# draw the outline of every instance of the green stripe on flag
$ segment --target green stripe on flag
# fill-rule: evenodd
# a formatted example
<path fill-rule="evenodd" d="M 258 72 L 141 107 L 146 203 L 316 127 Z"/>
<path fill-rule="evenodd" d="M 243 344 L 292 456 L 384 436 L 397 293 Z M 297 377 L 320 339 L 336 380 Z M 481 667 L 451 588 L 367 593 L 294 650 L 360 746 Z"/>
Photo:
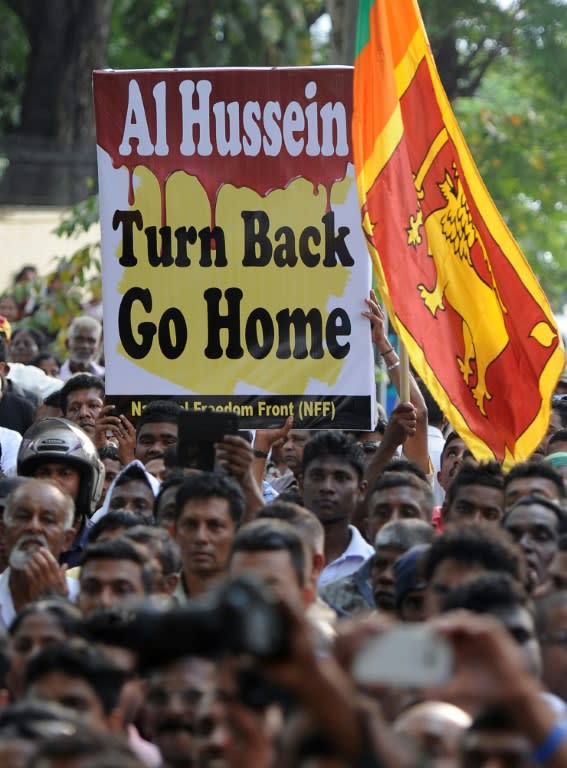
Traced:
<path fill-rule="evenodd" d="M 355 53 L 355 59 L 359 54 L 369 41 L 370 37 L 370 14 L 372 6 L 375 4 L 375 0 L 359 0 L 358 5 L 358 14 Z"/>

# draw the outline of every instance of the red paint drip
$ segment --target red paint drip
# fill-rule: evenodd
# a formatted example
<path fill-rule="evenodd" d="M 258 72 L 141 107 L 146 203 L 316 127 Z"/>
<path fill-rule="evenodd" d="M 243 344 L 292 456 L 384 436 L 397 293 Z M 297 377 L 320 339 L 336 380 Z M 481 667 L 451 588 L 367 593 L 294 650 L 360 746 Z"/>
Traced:
<path fill-rule="evenodd" d="M 133 175 L 134 171 L 133 167 L 128 167 L 128 202 L 130 206 L 133 206 L 135 201 L 135 197 L 133 179 Z"/>
<path fill-rule="evenodd" d="M 212 154 L 206 156 L 181 154 L 182 137 L 180 83 L 185 80 L 209 80 L 212 85 L 211 102 L 259 101 L 278 100 L 284 109 L 289 102 L 296 101 L 304 109 L 312 102 L 304 96 L 306 82 L 315 82 L 317 86 L 317 105 L 341 101 L 345 106 L 350 147 L 350 116 L 352 112 L 352 69 L 339 68 L 334 71 L 298 68 L 281 70 L 250 69 L 243 78 L 241 70 L 206 70 L 118 72 L 96 72 L 94 76 L 97 132 L 97 143 L 111 156 L 114 168 L 127 167 L 129 175 L 128 204 L 134 206 L 133 171 L 138 164 L 147 167 L 157 179 L 161 196 L 161 225 L 165 226 L 167 213 L 165 196 L 167 179 L 176 171 L 184 171 L 197 177 L 208 197 L 211 213 L 211 228 L 215 226 L 218 194 L 223 184 L 249 188 L 264 198 L 273 189 L 285 189 L 294 179 L 303 178 L 312 183 L 314 194 L 319 194 L 319 186 L 323 185 L 326 191 L 326 212 L 330 211 L 330 197 L 333 184 L 344 179 L 351 156 L 309 156 L 305 153 L 295 156 L 288 155 L 284 145 L 278 156 L 272 157 L 261 152 L 257 155 L 221 156 L 214 145 Z M 167 92 L 167 141 L 170 152 L 165 156 L 139 155 L 136 140 L 131 140 L 131 154 L 124 156 L 117 151 L 122 140 L 128 105 L 128 89 L 130 80 L 136 80 L 140 88 L 151 140 L 155 141 L 156 109 L 152 91 L 157 83 L 165 81 Z M 214 121 L 211 108 L 211 138 L 214 142 Z M 192 137 L 198 144 L 199 130 L 195 126 Z M 105 120 L 107 114 L 114 114 L 117 119 Z"/>

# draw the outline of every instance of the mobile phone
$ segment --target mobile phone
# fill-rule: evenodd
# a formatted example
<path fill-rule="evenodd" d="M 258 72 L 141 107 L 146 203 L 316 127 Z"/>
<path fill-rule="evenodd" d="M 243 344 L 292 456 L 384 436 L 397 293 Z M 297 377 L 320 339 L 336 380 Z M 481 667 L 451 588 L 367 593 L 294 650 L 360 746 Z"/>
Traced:
<path fill-rule="evenodd" d="M 420 688 L 444 684 L 450 679 L 453 668 L 453 651 L 449 643 L 433 631 L 426 623 L 404 623 L 396 626 L 382 634 L 372 638 L 363 647 L 355 657 L 352 668 L 353 676 L 356 682 L 362 685 L 377 685 Z"/>
<path fill-rule="evenodd" d="M 213 471 L 215 464 L 214 443 L 219 442 L 225 435 L 238 433 L 239 417 L 235 412 L 228 412 L 185 410 L 178 415 L 178 432 L 177 457 L 179 465 L 200 470 Z"/>

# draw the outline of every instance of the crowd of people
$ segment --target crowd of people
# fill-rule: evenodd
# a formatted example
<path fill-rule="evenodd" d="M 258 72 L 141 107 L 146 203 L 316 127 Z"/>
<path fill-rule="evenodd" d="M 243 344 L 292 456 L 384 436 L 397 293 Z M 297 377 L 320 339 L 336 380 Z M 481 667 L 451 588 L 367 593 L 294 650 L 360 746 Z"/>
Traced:
<path fill-rule="evenodd" d="M 105 401 L 101 322 L 84 314 L 70 323 L 65 361 L 54 360 L 41 338 L 29 329 L 12 330 L 9 318 L 0 318 L 0 765 L 4 768 L 366 768 L 526 768 L 567 766 L 567 382 L 559 381 L 547 434 L 532 458 L 506 471 L 496 462 L 478 463 L 419 380 L 411 376 L 409 401 L 377 415 L 374 432 L 307 431 L 289 419 L 278 428 L 228 434 L 214 442 L 214 468 L 184 467 L 179 449 L 180 404 L 156 397 L 135 421 Z M 395 386 L 399 386 L 399 359 L 386 334 L 384 314 L 372 293 L 363 308 L 374 344 Z"/>

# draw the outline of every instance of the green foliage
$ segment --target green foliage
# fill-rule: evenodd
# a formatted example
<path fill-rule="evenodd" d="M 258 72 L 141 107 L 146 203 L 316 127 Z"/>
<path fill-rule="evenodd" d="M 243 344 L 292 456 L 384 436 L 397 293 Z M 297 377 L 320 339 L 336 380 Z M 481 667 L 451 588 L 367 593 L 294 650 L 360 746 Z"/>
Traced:
<path fill-rule="evenodd" d="M 110 65 L 118 68 L 163 67 L 261 66 L 304 64 L 311 62 L 311 45 L 309 27 L 315 18 L 323 12 L 323 2 L 319 0 L 222 0 L 206 3 L 196 3 L 192 0 L 115 0 L 109 54 Z"/>
<path fill-rule="evenodd" d="M 88 232 L 91 226 L 99 221 L 98 195 L 94 194 L 79 203 L 71 207 L 63 217 L 55 232 L 60 237 L 66 237 L 70 238 L 84 232 Z"/>
<path fill-rule="evenodd" d="M 558 93 L 553 93 L 553 83 L 526 59 L 507 57 L 495 62 L 485 76 L 474 97 L 457 99 L 454 107 L 472 153 L 487 186 L 505 220 L 520 245 L 556 311 L 560 311 L 567 298 L 567 223 L 564 197 L 567 184 L 567 115 L 564 98 Z"/>
<path fill-rule="evenodd" d="M 65 343 L 67 336 L 67 330 L 72 319 L 83 312 L 85 303 L 97 303 L 102 299 L 101 280 L 100 247 L 98 243 L 80 248 L 69 257 L 54 257 L 52 270 L 45 281 L 40 280 L 16 286 L 14 293 L 19 303 L 24 303 L 27 296 L 34 293 L 38 298 L 38 309 L 18 322 L 18 327 L 35 327 L 47 334 L 53 340 L 50 349 L 61 358 L 65 356 Z"/>
<path fill-rule="evenodd" d="M 0 28 L 2 32 L 0 36 L 0 132 L 8 131 L 18 124 L 20 109 L 20 105 L 24 84 L 23 74 L 29 49 L 29 44 L 21 24 L 20 20 L 14 12 L 8 8 L 4 2 L 0 2 Z"/>

